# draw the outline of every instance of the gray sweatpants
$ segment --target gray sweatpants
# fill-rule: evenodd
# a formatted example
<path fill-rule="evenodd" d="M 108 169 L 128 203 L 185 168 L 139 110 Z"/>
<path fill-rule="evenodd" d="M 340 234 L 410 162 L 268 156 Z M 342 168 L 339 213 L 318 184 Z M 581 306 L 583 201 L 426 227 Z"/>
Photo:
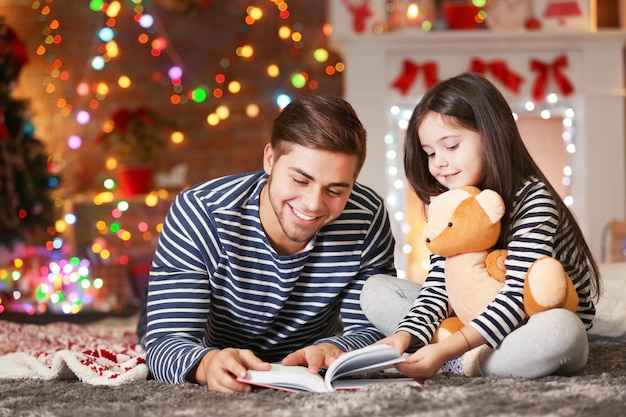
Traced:
<path fill-rule="evenodd" d="M 564 309 L 553 309 L 531 316 L 527 322 L 509 334 L 497 348 L 488 350 L 480 355 L 480 369 L 484 375 L 491 375 L 536 378 L 553 374 L 571 374 L 583 368 L 588 359 L 589 345 L 585 326 L 576 314 Z M 361 296 L 362 309 L 369 320 L 385 335 L 393 334 L 398 324 L 409 311 L 421 288 L 419 283 L 384 275 L 376 275 L 369 278 L 364 285 Z"/>

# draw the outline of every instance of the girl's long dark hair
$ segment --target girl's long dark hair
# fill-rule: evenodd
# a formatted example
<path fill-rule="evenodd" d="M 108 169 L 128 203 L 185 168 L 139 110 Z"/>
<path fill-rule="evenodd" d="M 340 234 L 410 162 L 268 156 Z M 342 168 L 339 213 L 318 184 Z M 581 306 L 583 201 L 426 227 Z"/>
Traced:
<path fill-rule="evenodd" d="M 511 109 L 506 100 L 494 85 L 480 75 L 472 73 L 465 73 L 441 82 L 428 91 L 415 108 L 408 124 L 404 149 L 404 168 L 409 183 L 419 198 L 425 205 L 429 204 L 430 198 L 448 190 L 429 173 L 428 158 L 421 146 L 418 131 L 422 121 L 427 113 L 434 112 L 442 114 L 448 123 L 477 132 L 483 141 L 484 155 L 484 176 L 478 188 L 485 189 L 492 189 L 501 195 L 506 205 L 506 212 L 510 213 L 518 189 L 527 179 L 534 177 L 543 182 L 554 196 L 559 214 L 572 225 L 574 234 L 589 262 L 595 294 L 598 298 L 600 291 L 600 276 L 598 268 L 591 251 L 576 220 L 547 178 L 532 158 L 522 140 Z M 502 219 L 502 227 L 498 247 L 506 247 L 506 241 L 510 220 L 508 215 Z"/>

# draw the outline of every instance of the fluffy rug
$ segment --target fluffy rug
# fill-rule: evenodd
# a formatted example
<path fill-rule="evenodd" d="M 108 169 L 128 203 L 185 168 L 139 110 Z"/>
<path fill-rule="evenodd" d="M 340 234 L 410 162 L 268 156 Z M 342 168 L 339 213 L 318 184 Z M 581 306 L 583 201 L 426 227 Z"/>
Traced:
<path fill-rule="evenodd" d="M 490 377 L 471 378 L 441 374 L 427 381 L 423 388 L 405 385 L 379 384 L 370 386 L 360 391 L 317 394 L 296 394 L 260 389 L 246 395 L 227 395 L 207 391 L 204 387 L 191 384 L 171 385 L 145 379 L 148 373 L 142 348 L 136 344 L 136 317 L 110 319 L 81 325 L 55 322 L 43 325 L 0 322 L 0 417 L 32 417 L 135 416 L 158 417 L 187 416 L 219 417 L 254 416 L 299 417 L 317 416 L 336 417 L 456 417 L 517 416 L 582 417 L 586 416 L 619 417 L 626 415 L 626 263 L 601 265 L 605 288 L 590 335 L 592 340 L 588 365 L 578 374 L 570 377 L 551 376 L 534 380 Z"/>
<path fill-rule="evenodd" d="M 171 417 L 176 416 L 228 417 L 245 416 L 307 417 L 312 416 L 345 417 L 349 416 L 370 417 L 435 417 L 452 416 L 475 417 L 498 416 L 582 416 L 623 417 L 626 409 L 626 343 L 592 342 L 590 362 L 584 371 L 574 377 L 548 377 L 535 380 L 490 377 L 470 378 L 440 374 L 428 381 L 422 389 L 405 385 L 373 385 L 360 391 L 317 394 L 300 393 L 296 394 L 260 389 L 251 394 L 231 395 L 214 393 L 196 385 L 169 385 L 152 380 L 132 381 L 127 384 L 115 386 L 95 386 L 68 380 L 45 381 L 32 379 L 0 380 L 0 416 L 42 416 L 46 417 L 121 416 Z"/>
<path fill-rule="evenodd" d="M 590 359 L 586 368 L 577 375 L 570 377 L 548 377 L 535 380 L 487 377 L 471 378 L 441 374 L 426 382 L 424 387 L 388 384 L 375 384 L 360 391 L 317 394 L 294 394 L 257 388 L 252 394 L 230 395 L 209 392 L 203 387 L 191 384 L 170 385 L 147 379 L 143 351 L 135 343 L 134 322 L 87 325 L 56 323 L 41 325 L 0 322 L 0 388 L 0 417 L 9 416 L 77 417 L 81 416 L 145 416 L 156 417 L 189 416 L 217 417 L 228 416 L 266 416 L 289 417 L 326 416 L 332 417 L 353 416 L 365 417 L 422 416 L 430 417 L 449 416 L 479 417 L 490 416 L 623 416 L 626 409 L 626 343 L 607 340 L 595 340 L 591 343 Z"/>
<path fill-rule="evenodd" d="M 144 350 L 137 342 L 137 335 L 134 330 L 107 326 L 85 326 L 64 322 L 57 322 L 45 325 L 25 324 L 2 321 L 0 327 L 0 379 L 15 378 L 28 378 L 50 380 L 78 379 L 90 385 L 119 385 L 130 381 L 146 380 L 148 373 Z"/>

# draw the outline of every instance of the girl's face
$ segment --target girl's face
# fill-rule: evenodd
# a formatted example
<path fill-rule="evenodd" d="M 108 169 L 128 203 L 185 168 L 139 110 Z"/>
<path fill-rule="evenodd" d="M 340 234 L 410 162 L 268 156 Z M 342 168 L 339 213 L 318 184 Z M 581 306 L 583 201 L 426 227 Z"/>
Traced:
<path fill-rule="evenodd" d="M 423 151 L 428 155 L 429 172 L 440 184 L 449 189 L 459 188 L 465 186 L 478 186 L 483 179 L 484 165 L 484 154 L 482 141 L 479 134 L 471 130 L 459 126 L 455 126 L 450 123 L 450 119 L 444 118 L 440 113 L 428 112 L 425 116 L 418 130 L 419 137 Z"/>

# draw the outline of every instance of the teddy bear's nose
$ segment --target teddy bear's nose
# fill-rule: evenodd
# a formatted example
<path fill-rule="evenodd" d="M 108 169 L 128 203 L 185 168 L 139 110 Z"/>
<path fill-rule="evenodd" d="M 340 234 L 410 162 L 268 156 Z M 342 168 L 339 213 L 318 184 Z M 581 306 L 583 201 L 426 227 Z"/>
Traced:
<path fill-rule="evenodd" d="M 426 243 L 430 243 L 430 239 L 428 238 L 425 239 Z"/>

